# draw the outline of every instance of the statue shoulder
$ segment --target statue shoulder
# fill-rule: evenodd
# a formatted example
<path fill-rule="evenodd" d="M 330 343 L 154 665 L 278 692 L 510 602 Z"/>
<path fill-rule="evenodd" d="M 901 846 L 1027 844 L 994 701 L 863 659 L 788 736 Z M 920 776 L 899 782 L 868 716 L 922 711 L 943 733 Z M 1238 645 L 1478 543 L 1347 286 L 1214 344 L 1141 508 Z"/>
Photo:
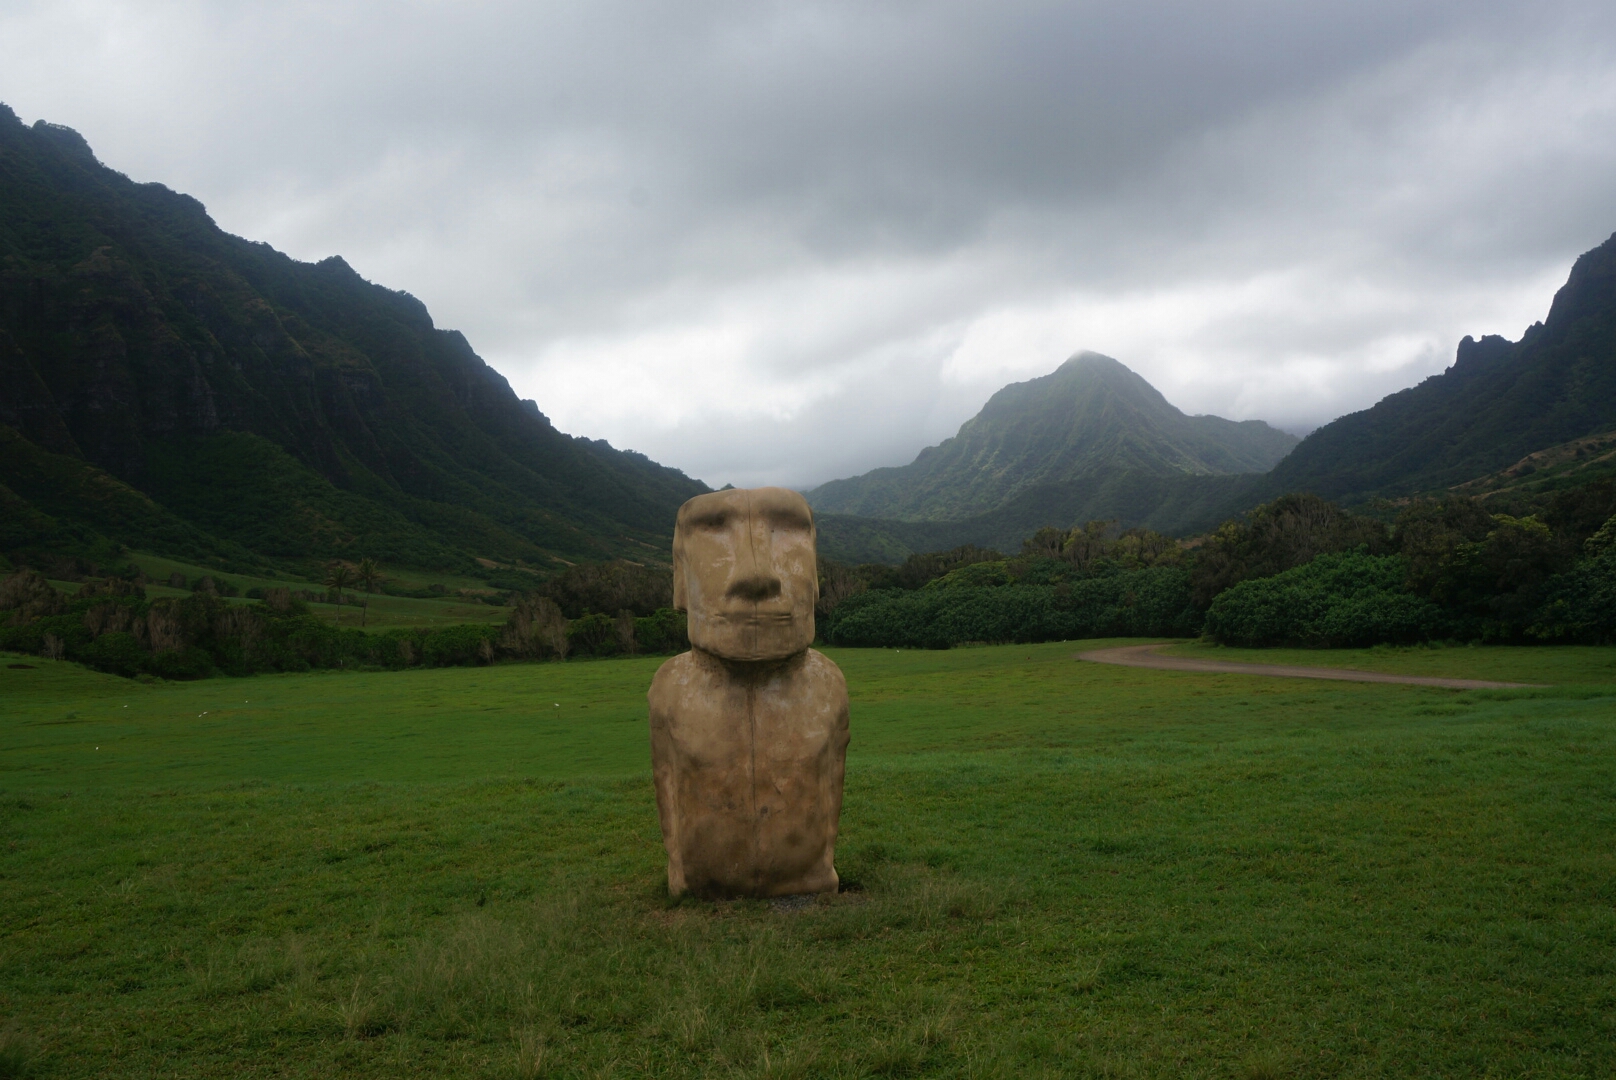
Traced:
<path fill-rule="evenodd" d="M 653 678 L 651 688 L 653 695 L 661 687 L 687 683 L 694 677 L 700 676 L 692 652 L 686 652 L 671 657 L 660 665 Z"/>
<path fill-rule="evenodd" d="M 846 686 L 845 678 L 837 665 L 822 653 L 810 648 L 807 652 L 804 670 L 810 679 L 822 684 L 835 687 L 845 696 Z"/>
<path fill-rule="evenodd" d="M 654 704 L 660 698 L 677 697 L 689 692 L 691 687 L 711 685 L 715 680 L 716 674 L 710 661 L 704 663 L 694 652 L 686 652 L 670 658 L 661 665 L 654 676 L 647 695 Z"/>

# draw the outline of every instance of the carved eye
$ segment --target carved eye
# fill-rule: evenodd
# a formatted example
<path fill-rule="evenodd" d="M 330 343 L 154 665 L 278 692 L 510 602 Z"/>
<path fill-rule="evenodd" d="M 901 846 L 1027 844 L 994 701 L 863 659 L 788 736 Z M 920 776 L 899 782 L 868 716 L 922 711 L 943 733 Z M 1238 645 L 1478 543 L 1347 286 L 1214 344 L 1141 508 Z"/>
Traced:
<path fill-rule="evenodd" d="M 727 510 L 720 509 L 692 515 L 688 523 L 690 527 L 706 531 L 721 531 L 727 528 L 733 515 Z"/>
<path fill-rule="evenodd" d="M 799 512 L 790 509 L 770 510 L 766 516 L 767 523 L 775 532 L 792 531 L 807 533 L 811 527 L 811 521 Z"/>

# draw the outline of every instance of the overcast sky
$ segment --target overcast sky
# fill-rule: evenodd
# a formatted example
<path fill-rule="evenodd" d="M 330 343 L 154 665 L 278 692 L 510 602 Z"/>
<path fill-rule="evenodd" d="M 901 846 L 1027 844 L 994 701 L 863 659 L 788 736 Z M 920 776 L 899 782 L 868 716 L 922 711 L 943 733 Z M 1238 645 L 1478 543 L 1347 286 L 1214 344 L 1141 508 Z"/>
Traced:
<path fill-rule="evenodd" d="M 222 227 L 310 260 L 340 253 L 366 278 L 413 293 L 564 429 L 645 452 L 711 483 L 806 485 L 904 461 L 955 431 L 1001 384 L 1046 373 L 1081 348 L 1107 352 L 1142 374 L 1180 408 L 1304 430 L 1442 370 L 1464 333 L 1518 335 L 1543 314 L 1576 255 L 1616 232 L 1616 3 L 1394 1 L 1122 3 L 692 0 L 154 3 L 0 0 L 0 97 L 22 115 L 76 127 L 109 166 L 198 196 Z"/>

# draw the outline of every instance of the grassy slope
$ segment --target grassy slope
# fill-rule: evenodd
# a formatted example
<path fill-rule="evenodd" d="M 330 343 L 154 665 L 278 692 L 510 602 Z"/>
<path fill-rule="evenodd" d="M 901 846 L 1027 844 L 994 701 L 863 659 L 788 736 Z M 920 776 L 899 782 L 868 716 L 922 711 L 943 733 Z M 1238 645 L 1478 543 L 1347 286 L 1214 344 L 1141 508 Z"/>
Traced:
<path fill-rule="evenodd" d="M 667 904 L 647 764 L 643 691 L 658 660 L 222 680 L 148 687 L 52 663 L 0 675 L 0 1009 L 55 1075 L 1006 1075 L 1606 1075 L 1616 1066 L 1615 857 L 1616 652 L 1607 649 L 1370 651 L 1321 661 L 1438 674 L 1533 672 L 1559 689 L 1484 693 L 1157 672 L 1074 663 L 1071 643 L 942 652 L 837 651 L 854 695 L 854 729 L 839 867 L 865 889 L 795 915 L 754 904 Z"/>
<path fill-rule="evenodd" d="M 369 629 L 446 626 L 473 623 L 503 623 L 511 610 L 452 595 L 439 599 L 423 599 L 371 593 L 364 626 Z M 153 582 L 166 581 L 175 570 L 185 575 L 189 582 L 207 574 L 220 577 L 236 585 L 242 592 L 255 588 L 285 587 L 295 591 L 325 592 L 321 584 L 290 577 L 272 577 L 227 573 L 163 557 L 131 552 L 122 558 L 139 566 Z M 411 590 L 439 583 L 452 593 L 461 589 L 489 592 L 484 582 L 462 576 L 409 570 L 394 572 L 389 567 L 388 584 Z M 348 627 L 360 627 L 364 592 L 355 590 L 348 593 L 352 600 L 340 606 L 316 601 L 308 604 L 311 613 Z M 189 590 L 151 583 L 143 586 L 149 598 L 190 596 Z M 80 587 L 77 582 L 52 582 L 60 589 L 73 595 Z M 248 604 L 257 602 L 241 596 L 230 598 L 231 603 Z"/>
<path fill-rule="evenodd" d="M 322 588 L 319 584 L 306 579 L 288 575 L 269 577 L 223 572 L 193 563 L 140 552 L 128 552 L 123 560 L 136 564 L 152 579 L 165 579 L 176 570 L 192 579 L 205 575 L 221 576 L 244 588 L 284 586 L 295 589 Z M 409 589 L 419 588 L 432 584 L 443 584 L 447 590 L 469 589 L 489 592 L 485 582 L 480 579 L 451 573 L 438 573 L 384 565 L 385 585 Z"/>
<path fill-rule="evenodd" d="M 1452 487 L 1451 492 L 1485 499 L 1501 495 L 1537 494 L 1560 490 L 1616 476 L 1616 431 L 1608 431 L 1562 443 L 1530 454 L 1507 469 Z"/>

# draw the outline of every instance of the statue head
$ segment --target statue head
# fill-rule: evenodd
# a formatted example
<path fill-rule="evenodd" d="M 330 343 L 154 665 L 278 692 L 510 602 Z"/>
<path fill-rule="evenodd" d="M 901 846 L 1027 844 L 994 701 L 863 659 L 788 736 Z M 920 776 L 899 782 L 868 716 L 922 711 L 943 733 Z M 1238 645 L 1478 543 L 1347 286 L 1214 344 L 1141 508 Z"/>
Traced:
<path fill-rule="evenodd" d="M 811 511 L 802 495 L 785 488 L 733 489 L 696 496 L 679 508 L 674 537 L 674 606 L 688 612 L 688 634 L 693 646 L 716 656 L 737 661 L 778 660 L 803 651 L 811 644 L 815 633 L 814 612 L 818 594 L 815 530 Z"/>

